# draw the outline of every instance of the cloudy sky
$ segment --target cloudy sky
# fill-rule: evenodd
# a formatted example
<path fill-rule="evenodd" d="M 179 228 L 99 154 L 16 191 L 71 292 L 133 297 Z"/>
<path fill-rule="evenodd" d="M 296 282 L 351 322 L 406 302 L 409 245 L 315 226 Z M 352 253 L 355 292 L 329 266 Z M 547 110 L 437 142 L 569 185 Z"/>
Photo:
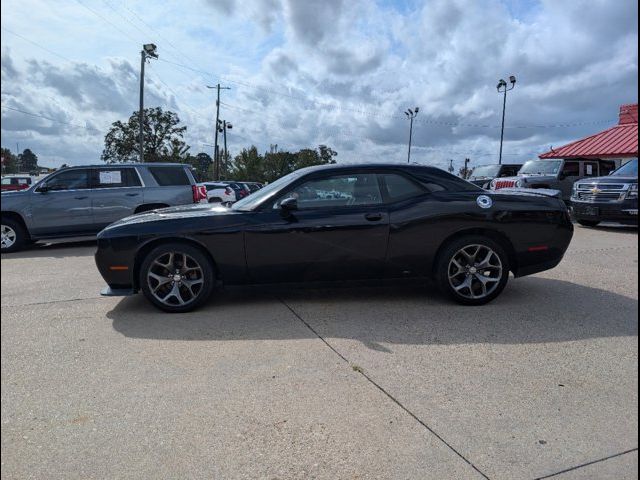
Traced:
<path fill-rule="evenodd" d="M 443 166 L 452 158 L 459 167 L 466 156 L 476 165 L 497 162 L 502 100 L 495 87 L 499 77 L 517 76 L 516 88 L 508 95 L 504 159 L 521 162 L 555 146 L 601 130 L 616 122 L 619 104 L 638 102 L 638 13 L 636 0 L 394 0 L 193 0 L 189 2 L 102 0 L 2 0 L 2 146 L 12 150 L 32 148 L 44 165 L 99 163 L 105 132 L 113 121 L 126 119 L 138 106 L 139 53 L 142 43 L 156 42 L 160 58 L 147 66 L 145 105 L 175 110 L 188 129 L 187 140 L 193 153 L 211 150 L 215 94 L 205 86 L 223 83 L 221 117 L 234 124 L 228 139 L 231 153 L 254 143 L 264 152 L 271 143 L 290 150 L 327 144 L 339 152 L 339 161 L 403 160 L 406 156 L 409 123 L 402 112 L 410 107 L 421 107 L 414 125 L 413 160 Z"/>

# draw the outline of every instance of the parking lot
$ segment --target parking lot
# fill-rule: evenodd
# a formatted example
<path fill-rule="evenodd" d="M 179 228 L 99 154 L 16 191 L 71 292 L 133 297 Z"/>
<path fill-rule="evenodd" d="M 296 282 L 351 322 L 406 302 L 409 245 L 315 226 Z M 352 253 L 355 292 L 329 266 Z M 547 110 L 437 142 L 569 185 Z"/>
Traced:
<path fill-rule="evenodd" d="M 362 479 L 373 478 L 458 479 L 637 479 L 638 228 L 578 228 L 566 259 L 553 271 L 512 281 L 500 298 L 485 307 L 461 307 L 421 285 L 401 284 L 299 287 L 239 288 L 222 290 L 203 310 L 181 315 L 160 314 L 141 297 L 101 298 L 98 293 L 104 284 L 93 263 L 93 242 L 46 245 L 2 257 L 2 478 L 133 478 Z"/>

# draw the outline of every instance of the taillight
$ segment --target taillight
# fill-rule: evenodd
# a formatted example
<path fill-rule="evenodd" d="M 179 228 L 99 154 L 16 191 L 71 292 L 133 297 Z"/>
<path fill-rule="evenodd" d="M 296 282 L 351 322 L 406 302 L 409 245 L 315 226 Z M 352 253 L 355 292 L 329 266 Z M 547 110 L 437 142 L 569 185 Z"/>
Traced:
<path fill-rule="evenodd" d="M 207 198 L 207 191 L 205 186 L 192 185 L 193 199 L 193 203 L 198 203 L 202 200 L 206 200 Z"/>

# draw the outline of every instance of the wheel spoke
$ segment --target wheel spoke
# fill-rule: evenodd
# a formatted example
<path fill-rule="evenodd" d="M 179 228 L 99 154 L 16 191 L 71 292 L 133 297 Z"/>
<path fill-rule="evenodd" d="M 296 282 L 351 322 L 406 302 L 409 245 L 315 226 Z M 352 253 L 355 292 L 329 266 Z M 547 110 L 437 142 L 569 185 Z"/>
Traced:
<path fill-rule="evenodd" d="M 503 268 L 500 256 L 488 246 L 480 244 L 471 244 L 463 247 L 451 257 L 448 269 L 449 282 L 451 287 L 461 296 L 471 299 L 478 299 L 486 297 L 495 291 L 503 277 Z M 463 280 L 459 277 L 463 274 L 468 275 Z"/>
<path fill-rule="evenodd" d="M 147 283 L 152 295 L 159 301 L 169 306 L 182 306 L 194 301 L 203 290 L 203 286 L 205 282 L 202 268 L 197 261 L 186 252 L 165 252 L 153 260 L 147 272 Z"/>

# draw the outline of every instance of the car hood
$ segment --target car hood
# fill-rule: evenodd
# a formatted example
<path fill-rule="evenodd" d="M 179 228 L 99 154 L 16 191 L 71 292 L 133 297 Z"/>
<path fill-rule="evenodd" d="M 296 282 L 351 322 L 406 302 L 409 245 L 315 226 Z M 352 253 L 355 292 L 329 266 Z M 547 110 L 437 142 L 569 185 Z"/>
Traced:
<path fill-rule="evenodd" d="M 502 177 L 495 179 L 501 181 L 516 181 L 520 180 L 526 183 L 535 180 L 536 182 L 541 181 L 550 181 L 557 180 L 557 177 L 552 175 L 539 175 L 523 174 L 525 175 L 520 175 L 509 177 Z"/>
<path fill-rule="evenodd" d="M 163 208 L 126 217 L 111 224 L 104 229 L 103 232 L 128 226 L 154 222 L 161 222 L 169 220 L 197 218 L 198 217 L 207 217 L 229 215 L 233 215 L 240 213 L 219 205 L 214 205 L 207 203 L 200 203 L 202 204 L 185 205 Z"/>
<path fill-rule="evenodd" d="M 587 183 L 610 184 L 622 184 L 620 183 L 629 184 L 638 184 L 638 177 L 619 176 L 615 175 L 610 176 L 586 178 L 579 181 L 581 183 Z"/>

